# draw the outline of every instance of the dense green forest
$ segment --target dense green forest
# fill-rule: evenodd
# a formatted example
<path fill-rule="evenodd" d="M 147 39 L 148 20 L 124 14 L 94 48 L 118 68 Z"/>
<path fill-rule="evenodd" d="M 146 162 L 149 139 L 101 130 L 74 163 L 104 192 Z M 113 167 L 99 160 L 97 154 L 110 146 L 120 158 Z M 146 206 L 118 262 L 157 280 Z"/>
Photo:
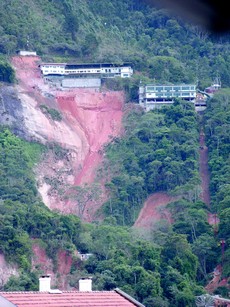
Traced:
<path fill-rule="evenodd" d="M 157 9 L 146 5 L 140 1 L 134 0 L 112 0 L 108 1 L 104 0 L 91 1 L 83 0 L 79 1 L 71 0 L 41 0 L 37 1 L 29 0 L 24 1 L 16 0 L 5 0 L 0 2 L 0 35 L 1 39 L 0 46 L 0 52 L 6 56 L 12 55 L 18 50 L 34 50 L 46 60 L 89 62 L 113 62 L 117 63 L 125 61 L 131 62 L 135 71 L 139 71 L 140 77 L 147 77 L 158 82 L 198 82 L 201 88 L 208 86 L 215 76 L 219 74 L 223 86 L 230 86 L 230 71 L 229 34 L 215 35 L 193 24 L 186 23 L 179 18 L 172 17 L 165 9 Z"/>
<path fill-rule="evenodd" d="M 113 159 L 116 151 L 121 154 L 124 149 L 124 161 L 120 164 L 122 168 L 118 170 L 116 163 L 113 171 L 118 172 L 130 182 L 135 186 L 121 185 L 124 189 L 116 192 L 111 199 L 116 214 L 109 215 L 101 225 L 84 224 L 75 216 L 65 216 L 52 212 L 41 203 L 36 192 L 35 182 L 32 176 L 32 165 L 38 160 L 45 148 L 37 144 L 28 143 L 19 139 L 6 128 L 1 129 L 1 148 L 2 164 L 1 171 L 5 172 L 1 178 L 1 229 L 0 234 L 1 248 L 8 260 L 18 263 L 21 269 L 21 278 L 11 277 L 4 290 L 37 290 L 37 280 L 40 270 L 31 271 L 32 243 L 37 242 L 47 250 L 47 254 L 56 262 L 55 256 L 60 248 L 67 250 L 71 253 L 76 249 L 94 254 L 83 264 L 76 259 L 72 267 L 70 278 L 70 284 L 74 286 L 81 275 L 93 275 L 95 289 L 111 289 L 117 286 L 135 297 L 149 306 L 156 304 L 160 306 L 194 306 L 194 296 L 204 293 L 203 286 L 209 278 L 209 274 L 220 259 L 221 253 L 218 244 L 219 236 L 227 236 L 229 219 L 226 214 L 221 222 L 218 237 L 213 237 L 213 229 L 207 222 L 207 209 L 204 203 L 198 201 L 194 194 L 191 199 L 186 193 L 186 189 L 191 190 L 197 183 L 197 164 L 196 160 L 197 150 L 190 145 L 197 140 L 198 134 L 194 111 L 191 106 L 177 101 L 172 107 L 143 114 L 139 114 L 140 120 L 136 125 L 133 117 L 137 117 L 138 112 L 130 113 L 126 121 L 127 138 L 116 140 L 108 147 L 108 155 Z M 152 232 L 148 240 L 140 239 L 138 233 L 132 228 L 117 226 L 119 222 L 123 223 L 123 212 L 119 212 L 126 193 L 124 208 L 131 202 L 130 211 L 125 212 L 125 222 L 132 224 L 128 219 L 139 203 L 132 202 L 138 194 L 134 194 L 130 201 L 126 200 L 137 187 L 142 198 L 155 190 L 168 189 L 175 192 L 180 183 L 186 197 L 168 206 L 174 217 L 173 225 L 161 223 Z M 159 171 L 151 174 L 151 184 L 146 183 L 146 188 L 141 192 L 142 185 L 137 184 L 135 169 L 139 171 L 146 180 L 145 172 L 151 170 L 148 164 L 140 162 L 144 157 L 148 157 L 150 165 L 160 165 Z M 162 174 L 171 167 L 167 162 L 170 158 L 178 168 L 182 176 L 173 182 L 161 180 Z M 177 137 L 181 133 L 180 126 L 184 127 L 186 123 L 191 123 L 188 135 L 184 134 L 186 146 L 179 151 L 180 146 L 176 144 L 176 138 L 170 146 L 171 136 Z M 119 190 L 119 177 L 115 176 L 107 187 Z M 150 134 L 146 127 L 149 123 L 158 126 L 159 134 L 153 130 Z M 187 185 L 181 168 L 187 167 L 186 175 L 193 170 Z M 143 157 L 138 161 L 134 154 L 139 152 L 143 146 Z M 166 152 L 167 146 L 161 148 L 160 138 L 172 149 Z M 226 258 L 224 274 L 228 275 L 229 266 Z M 160 149 L 150 150 L 156 141 L 155 136 Z M 133 153 L 133 163 L 125 163 Z M 140 171 L 139 166 L 147 164 L 146 168 Z M 179 172 L 170 168 L 170 172 Z M 221 295 L 224 290 L 218 290 Z M 7 177 L 8 185 L 4 182 Z M 220 216 L 224 213 L 220 209 Z M 182 166 L 184 162 L 188 166 Z"/>
<path fill-rule="evenodd" d="M 72 215 L 66 216 L 52 212 L 41 203 L 36 193 L 35 182 L 31 179 L 32 165 L 37 160 L 44 149 L 37 144 L 26 143 L 10 133 L 5 127 L 1 132 L 1 172 L 7 172 L 7 176 L 1 176 L 1 187 L 2 193 L 0 211 L 1 222 L 0 233 L 1 250 L 10 262 L 19 263 L 21 274 L 20 278 L 12 277 L 4 287 L 5 290 L 36 290 L 39 270 L 31 271 L 32 244 L 36 242 L 45 248 L 48 254 L 55 262 L 58 249 L 64 249 L 72 253 L 76 249 L 85 252 L 90 252 L 94 254 L 83 264 L 76 259 L 73 264 L 69 282 L 74 286 L 79 277 L 83 274 L 89 274 L 94 276 L 94 289 L 104 289 L 108 290 L 118 286 L 149 306 L 155 301 L 167 307 L 170 301 L 174 306 L 186 303 L 192 304 L 195 296 L 203 293 L 202 287 L 196 284 L 197 272 L 199 265 L 199 257 L 192 249 L 192 238 L 187 239 L 186 234 L 191 235 L 191 229 L 187 223 L 182 234 L 182 228 L 173 230 L 170 226 L 167 230 L 159 227 L 158 234 L 154 233 L 150 241 L 139 239 L 135 231 L 130 228 L 116 226 L 116 218 L 108 217 L 101 225 L 87 224 L 82 224 L 78 217 Z M 192 204 L 185 200 L 181 204 L 184 210 L 191 211 L 198 227 L 197 236 L 207 235 L 212 230 L 206 221 L 204 206 L 200 202 Z M 199 272 L 199 281 L 203 280 L 204 276 Z M 207 266 L 212 259 L 213 253 L 207 260 Z M 15 193 L 9 193 L 9 185 Z M 4 183 L 5 177 L 8 181 L 8 185 Z M 195 211 L 199 207 L 199 214 Z M 174 286 L 173 292 L 169 289 Z M 178 245 L 184 247 L 178 249 Z"/>
<path fill-rule="evenodd" d="M 197 199 L 199 182 L 198 165 L 198 142 L 199 136 L 195 110 L 192 104 L 177 101 L 170 107 L 165 107 L 159 110 L 141 114 L 140 110 L 134 110 L 128 114 L 124 121 L 124 125 L 126 133 L 123 138 L 114 140 L 105 148 L 107 160 L 104 164 L 104 169 L 100 171 L 99 176 L 108 177 L 113 179 L 105 185 L 111 197 L 104 207 L 104 212 L 108 215 L 113 215 L 117 220 L 118 224 L 132 225 L 135 221 L 142 205 L 147 196 L 158 191 L 167 191 L 175 195 L 184 195 L 189 194 L 190 200 Z"/>
<path fill-rule="evenodd" d="M 93 289 L 108 290 L 119 287 L 147 306 L 194 306 L 194 297 L 205 293 L 204 288 L 217 264 L 223 263 L 223 277 L 230 277 L 229 227 L 230 223 L 229 149 L 230 127 L 230 68 L 229 35 L 215 35 L 170 15 L 166 10 L 149 7 L 138 0 L 77 0 L 3 0 L 0 4 L 0 82 L 15 82 L 14 72 L 9 63 L 10 56 L 20 49 L 34 50 L 46 61 L 106 62 L 131 61 L 135 74 L 131 80 L 108 81 L 107 87 L 124 88 L 128 94 L 127 100 L 136 101 L 139 81 L 162 83 L 184 83 L 197 82 L 200 89 L 204 89 L 218 75 L 224 88 L 209 101 L 203 116 L 199 117 L 191 105 L 179 100 L 169 107 L 145 113 L 136 107 L 124 115 L 124 137 L 114 139 L 104 147 L 105 161 L 97 176 L 107 178 L 106 188 L 110 197 L 101 210 L 106 217 L 102 223 L 85 224 L 77 216 L 60 214 L 49 210 L 41 201 L 38 194 L 33 169 L 48 148 L 37 143 L 29 143 L 17 137 L 6 127 L 0 128 L 0 173 L 0 250 L 9 262 L 17 263 L 20 268 L 20 277 L 11 277 L 2 290 L 38 290 L 37 280 L 41 270 L 31 270 L 32 243 L 39 243 L 56 264 L 57 250 L 64 249 L 73 255 L 75 250 L 92 253 L 92 257 L 84 263 L 75 258 L 69 278 L 70 285 L 74 287 L 81 276 L 93 276 Z M 148 237 L 141 236 L 132 226 L 147 196 L 158 191 L 166 191 L 172 195 L 180 195 L 181 199 L 169 205 L 169 209 L 174 218 L 172 225 L 162 222 L 151 230 Z M 199 156 L 199 131 L 202 125 L 204 129 L 209 153 L 211 205 L 209 209 L 198 199 L 200 179 L 198 162 Z M 218 214 L 220 221 L 217 230 L 207 223 L 207 211 Z M 220 243 L 221 238 L 225 240 L 225 253 L 223 259 Z M 215 293 L 227 296 L 226 288 L 218 288 Z M 61 114 L 54 114 L 60 119 Z"/>

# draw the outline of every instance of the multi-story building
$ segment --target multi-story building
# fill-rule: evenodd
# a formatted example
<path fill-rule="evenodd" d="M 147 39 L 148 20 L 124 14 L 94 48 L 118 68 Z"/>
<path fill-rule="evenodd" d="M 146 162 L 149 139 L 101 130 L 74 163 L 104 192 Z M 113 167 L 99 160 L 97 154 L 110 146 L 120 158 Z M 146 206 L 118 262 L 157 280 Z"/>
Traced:
<path fill-rule="evenodd" d="M 75 64 L 59 63 L 43 63 L 39 65 L 39 66 L 43 75 L 45 76 L 52 75 L 58 75 L 71 77 L 71 76 L 83 78 L 88 77 L 105 78 L 114 77 L 118 76 L 122 78 L 127 78 L 131 77 L 133 73 L 133 69 L 129 63 L 118 64 L 108 63 Z"/>
<path fill-rule="evenodd" d="M 152 109 L 158 108 L 164 105 L 170 104 L 174 102 L 175 98 L 178 98 L 189 101 L 195 101 L 196 97 L 196 85 L 192 84 L 174 85 L 159 85 L 147 84 L 149 85 L 144 85 L 139 87 L 139 104 L 145 108 L 148 111 Z"/>

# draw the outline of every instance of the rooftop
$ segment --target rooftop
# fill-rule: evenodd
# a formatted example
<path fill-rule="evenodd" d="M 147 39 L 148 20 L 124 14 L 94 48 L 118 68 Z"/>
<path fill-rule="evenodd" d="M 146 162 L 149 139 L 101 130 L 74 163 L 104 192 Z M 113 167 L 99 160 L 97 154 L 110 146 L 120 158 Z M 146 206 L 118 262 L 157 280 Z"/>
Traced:
<path fill-rule="evenodd" d="M 143 307 L 145 306 L 134 299 L 124 292 L 119 289 L 116 289 L 112 291 L 92 291 L 88 292 L 72 291 L 64 291 L 59 293 L 39 292 L 0 292 L 0 307 L 13 307 L 15 306 L 20 307 L 41 307 L 39 306 L 48 307 L 98 307 L 114 307 L 112 306 L 121 307 L 131 307 L 136 306 Z"/>

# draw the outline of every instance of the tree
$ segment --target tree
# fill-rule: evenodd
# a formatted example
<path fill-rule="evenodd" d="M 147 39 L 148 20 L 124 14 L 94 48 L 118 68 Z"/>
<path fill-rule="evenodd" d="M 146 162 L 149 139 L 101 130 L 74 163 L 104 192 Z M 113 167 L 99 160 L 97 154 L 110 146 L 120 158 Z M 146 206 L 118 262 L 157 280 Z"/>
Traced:
<path fill-rule="evenodd" d="M 66 5 L 66 2 L 63 2 L 64 8 L 65 20 L 67 32 L 68 30 L 71 34 L 72 40 L 75 41 L 76 41 L 77 35 L 77 33 L 79 29 L 79 22 L 78 17 L 76 13 L 69 5 Z"/>
<path fill-rule="evenodd" d="M 100 185 L 98 184 L 94 184 L 90 185 L 86 184 L 82 187 L 81 186 L 77 186 L 73 187 L 71 191 L 71 195 L 67 197 L 76 201 L 77 205 L 76 208 L 76 212 L 79 217 L 82 217 L 85 212 L 86 207 L 89 202 L 95 202 L 100 200 L 101 192 Z"/>
<path fill-rule="evenodd" d="M 12 83 L 15 81 L 15 74 L 14 70 L 9 63 L 8 63 L 4 61 L 0 60 L 0 81 Z"/>
<path fill-rule="evenodd" d="M 208 273 L 210 273 L 217 262 L 216 261 L 217 257 L 216 248 L 216 243 L 215 239 L 211 236 L 207 234 L 201 234 L 195 241 L 192 246 L 192 249 L 194 253 L 198 258 L 199 262 L 199 266 L 198 268 L 200 272 L 200 273 L 207 281 L 208 277 Z"/>
<path fill-rule="evenodd" d="M 99 42 L 97 38 L 94 33 L 90 33 L 85 36 L 85 40 L 82 47 L 82 51 L 83 55 L 87 57 L 93 54 L 97 51 L 99 44 Z"/>
<path fill-rule="evenodd" d="M 172 267 L 177 269 L 181 274 L 186 274 L 193 280 L 195 280 L 198 264 L 198 260 L 196 256 L 192 253 L 192 250 L 190 245 L 187 240 L 185 235 L 174 234 L 170 235 L 169 235 L 165 243 L 164 247 L 162 251 L 162 256 L 164 257 L 164 261 L 167 261 Z"/>

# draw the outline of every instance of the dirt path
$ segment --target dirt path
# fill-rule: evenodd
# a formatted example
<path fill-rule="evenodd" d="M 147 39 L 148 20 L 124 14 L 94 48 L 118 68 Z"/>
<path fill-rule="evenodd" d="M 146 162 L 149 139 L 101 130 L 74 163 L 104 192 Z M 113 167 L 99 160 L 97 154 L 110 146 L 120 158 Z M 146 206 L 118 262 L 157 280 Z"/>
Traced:
<path fill-rule="evenodd" d="M 209 207 L 210 205 L 210 194 L 209 189 L 210 179 L 208 167 L 208 148 L 205 144 L 205 136 L 203 131 L 201 129 L 200 138 L 200 159 L 199 164 L 201 181 L 201 185 L 202 191 L 200 197 L 203 202 Z"/>
<path fill-rule="evenodd" d="M 143 207 L 140 212 L 139 216 L 134 225 L 134 227 L 141 228 L 149 229 L 157 222 L 161 220 L 165 220 L 169 222 L 170 223 L 172 222 L 172 218 L 169 212 L 166 208 L 166 205 L 178 199 L 178 198 L 170 196 L 165 193 L 162 193 L 158 192 L 160 193 L 155 193 L 150 196 L 145 202 Z"/>

